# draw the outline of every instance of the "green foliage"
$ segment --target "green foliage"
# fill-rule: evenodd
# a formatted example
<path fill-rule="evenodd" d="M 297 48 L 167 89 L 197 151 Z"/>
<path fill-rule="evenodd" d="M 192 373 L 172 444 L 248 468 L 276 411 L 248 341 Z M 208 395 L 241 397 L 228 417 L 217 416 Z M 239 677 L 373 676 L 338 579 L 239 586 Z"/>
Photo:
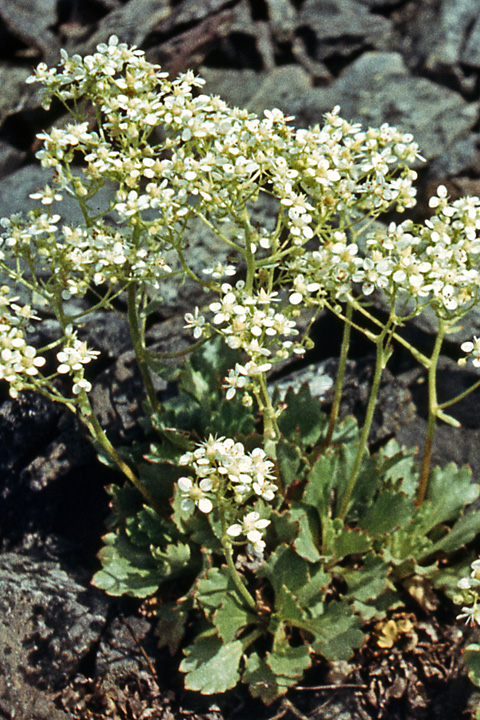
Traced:
<path fill-rule="evenodd" d="M 330 660 L 350 659 L 363 642 L 365 622 L 387 618 L 388 611 L 403 604 L 402 582 L 418 575 L 452 591 L 462 569 L 438 567 L 438 558 L 457 551 L 477 534 L 480 512 L 467 506 L 478 496 L 478 487 L 471 484 L 469 470 L 452 467 L 434 469 L 428 497 L 420 509 L 415 502 L 418 472 L 413 456 L 391 441 L 374 456 L 364 455 L 346 519 L 338 518 L 338 507 L 358 446 L 358 430 L 351 417 L 339 425 L 332 445 L 323 448 L 327 419 L 307 386 L 288 392 L 279 424 L 283 434 L 276 446 L 276 462 L 282 494 L 272 505 L 266 539 L 268 550 L 256 573 L 239 551 L 237 559 L 238 576 L 256 603 L 255 609 L 247 603 L 226 562 L 217 512 L 192 514 L 183 510 L 175 480 L 184 470 L 175 465 L 184 450 L 193 447 L 190 437 L 232 433 L 248 447 L 256 447 L 259 428 L 255 406 L 249 408 L 234 400 L 228 402 L 228 413 L 222 407 L 221 376 L 232 361 L 232 352 L 216 339 L 196 351 L 180 374 L 178 395 L 165 403 L 163 413 L 153 419 L 157 438 L 151 445 L 143 471 L 144 481 L 165 508 L 165 518 L 146 506 L 137 491 L 129 487 L 112 489 L 114 516 L 100 556 L 103 566 L 93 581 L 112 595 L 126 593 L 140 598 L 159 592 L 157 635 L 173 654 L 182 646 L 185 655 L 180 666 L 187 688 L 206 694 L 225 692 L 240 682 L 247 684 L 252 695 L 270 704 L 294 686 L 318 656 Z"/>
<path fill-rule="evenodd" d="M 477 643 L 472 643 L 465 648 L 464 653 L 464 657 L 468 670 L 468 676 L 472 683 L 479 687 L 480 687 L 480 645 Z M 480 720 L 480 703 L 476 707 L 475 716 L 476 720 Z"/>

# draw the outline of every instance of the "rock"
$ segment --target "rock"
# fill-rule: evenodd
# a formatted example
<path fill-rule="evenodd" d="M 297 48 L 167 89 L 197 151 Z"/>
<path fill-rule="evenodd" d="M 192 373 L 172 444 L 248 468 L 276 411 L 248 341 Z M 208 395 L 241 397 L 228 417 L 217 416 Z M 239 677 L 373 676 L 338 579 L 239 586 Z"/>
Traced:
<path fill-rule="evenodd" d="M 268 14 L 268 23 L 276 40 L 282 42 L 290 39 L 298 25 L 297 11 L 291 0 L 267 0 Z"/>
<path fill-rule="evenodd" d="M 465 137 L 461 138 L 450 146 L 429 165 L 427 175 L 427 181 L 432 182 L 445 183 L 447 177 L 465 175 L 478 176 L 480 172 L 480 134 L 472 132 Z"/>
<path fill-rule="evenodd" d="M 5 176 L 19 168 L 26 158 L 26 153 L 14 147 L 7 142 L 0 140 L 0 177 Z"/>
<path fill-rule="evenodd" d="M 424 34 L 423 39 L 425 45 L 428 50 L 425 60 L 425 68 L 438 70 L 464 62 L 474 64 L 473 60 L 478 52 L 472 45 L 473 36 L 472 27 L 479 16 L 480 8 L 476 0 L 444 0 L 438 5 L 439 9 L 436 21 L 431 24 L 424 24 L 422 28 Z"/>
<path fill-rule="evenodd" d="M 0 125 L 3 124 L 7 117 L 22 109 L 23 105 L 22 97 L 26 86 L 25 81 L 32 72 L 27 68 L 19 66 L 14 66 L 10 63 L 2 62 L 0 65 L 0 84 L 2 91 L 0 94 Z"/>
<path fill-rule="evenodd" d="M 467 41 L 460 58 L 465 65 L 472 67 L 476 70 L 480 69 L 480 15 L 477 15 L 474 25 L 469 34 Z M 476 7 L 477 13 L 479 13 L 478 4 Z"/>
<path fill-rule="evenodd" d="M 0 405 L 0 522 L 3 549 L 41 552 L 44 557 L 59 558 L 77 568 L 82 562 L 92 566 L 107 511 L 107 500 L 103 486 L 119 475 L 98 464 L 93 446 L 70 414 L 65 414 L 61 407 L 48 402 L 39 395 L 24 393 L 15 401 L 7 400 Z"/>
<path fill-rule="evenodd" d="M 93 52 L 98 44 L 107 41 L 112 34 L 116 34 L 122 42 L 139 46 L 154 28 L 171 15 L 171 9 L 169 0 L 131 0 L 108 13 L 98 24 L 98 28 L 82 43 L 75 43 L 75 52 L 82 55 Z"/>
<path fill-rule="evenodd" d="M 442 422 L 438 422 L 435 431 L 432 455 L 432 466 L 438 465 L 443 466 L 450 462 L 455 462 L 458 466 L 469 465 L 472 469 L 473 481 L 480 482 L 480 421 L 478 411 L 480 393 L 478 389 L 468 396 L 445 411 L 461 423 L 461 427 L 456 428 Z M 397 442 L 418 449 L 420 461 L 427 427 L 426 380 L 423 373 L 416 373 L 408 385 L 417 410 L 412 422 L 400 425 L 396 435 Z M 442 358 L 439 365 L 438 380 L 437 385 L 440 403 L 452 398 L 465 390 L 478 380 L 478 374 L 461 369 L 454 361 L 448 358 Z"/>
<path fill-rule="evenodd" d="M 398 0 L 355 0 L 355 2 L 358 2 L 380 12 L 386 10 L 390 8 L 399 5 Z"/>
<path fill-rule="evenodd" d="M 312 57 L 318 61 L 324 61 L 328 59 L 333 62 L 340 57 L 345 58 L 352 57 L 360 51 L 373 48 L 384 49 L 391 47 L 393 26 L 391 22 L 380 15 L 370 13 L 368 7 L 354 0 L 306 0 L 301 6 L 298 18 L 297 29 L 297 34 L 306 34 L 309 39 L 309 44 Z"/>
<path fill-rule="evenodd" d="M 53 187 L 53 174 L 51 168 L 42 168 L 37 161 L 18 170 L 0 181 L 0 217 L 7 217 L 14 213 L 23 212 L 39 207 L 39 201 L 28 197 L 48 184 Z M 84 220 L 80 207 L 76 200 L 63 191 L 63 200 L 52 204 L 52 211 L 60 213 L 65 223 L 83 224 Z M 91 204 L 93 209 L 107 207 L 113 195 L 113 184 L 106 183 L 98 192 Z"/>
<path fill-rule="evenodd" d="M 42 55 L 42 59 L 49 63 L 57 61 L 59 49 L 59 41 L 56 35 L 51 30 L 56 24 L 58 20 L 58 4 L 56 0 L 0 0 L 0 16 L 10 32 L 26 44 L 38 49 Z"/>
<path fill-rule="evenodd" d="M 201 66 L 198 71 L 198 74 L 205 79 L 206 83 L 203 89 L 206 94 L 216 94 L 231 105 L 240 108 L 246 107 L 250 100 L 255 94 L 262 83 L 268 74 L 249 69 L 239 70 L 214 68 L 212 67 Z"/>
<path fill-rule="evenodd" d="M 56 707 L 55 696 L 79 669 L 83 660 L 96 646 L 106 622 L 107 602 L 101 594 L 69 577 L 56 562 L 40 562 L 18 554 L 4 553 L 0 558 L 0 710 L 4 717 L 19 720 L 67 720 L 68 716 Z"/>
<path fill-rule="evenodd" d="M 260 83 L 257 91 L 248 102 L 248 109 L 262 116 L 264 109 L 276 107 L 288 114 L 296 114 L 294 108 L 313 92 L 311 80 L 305 69 L 296 65 L 286 65 L 276 68 L 266 75 L 264 81 Z"/>

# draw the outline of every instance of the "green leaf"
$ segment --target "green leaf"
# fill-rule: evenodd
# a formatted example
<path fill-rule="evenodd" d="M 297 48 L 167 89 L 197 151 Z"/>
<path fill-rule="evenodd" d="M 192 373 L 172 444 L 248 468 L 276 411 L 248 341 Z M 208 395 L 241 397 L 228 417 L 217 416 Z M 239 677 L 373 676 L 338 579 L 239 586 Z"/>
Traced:
<path fill-rule="evenodd" d="M 181 386 L 186 392 L 190 394 L 200 403 L 209 401 L 211 394 L 211 390 L 208 378 L 202 370 L 193 367 L 191 361 L 185 368 L 180 380 Z"/>
<path fill-rule="evenodd" d="M 373 540 L 364 532 L 360 529 L 356 528 L 349 528 L 345 526 L 342 520 L 337 518 L 333 520 L 324 520 L 323 527 L 322 551 L 326 557 L 335 558 L 337 562 L 341 560 L 345 557 L 352 554 L 362 554 L 370 550 L 373 544 Z"/>
<path fill-rule="evenodd" d="M 259 577 L 267 577 L 270 581 L 274 590 L 276 603 L 278 598 L 283 598 L 283 588 L 288 589 L 300 606 L 311 610 L 315 603 L 323 597 L 325 591 L 331 580 L 330 574 L 325 572 L 320 564 L 313 565 L 307 562 L 295 552 L 293 547 L 283 544 L 278 547 L 257 573 Z"/>
<path fill-rule="evenodd" d="M 399 594 L 395 589 L 389 588 L 378 597 L 371 600 L 367 603 L 362 602 L 357 599 L 353 601 L 353 606 L 357 614 L 361 617 L 364 622 L 368 622 L 374 619 L 379 620 L 385 618 L 388 613 L 399 607 L 403 607 L 404 603 Z"/>
<path fill-rule="evenodd" d="M 114 596 L 129 595 L 142 598 L 155 593 L 158 589 L 162 579 L 157 566 L 148 550 L 141 550 L 133 545 L 125 536 L 114 533 L 109 533 L 103 537 L 104 546 L 99 553 L 99 557 L 102 563 L 102 569 L 94 575 L 92 582 L 95 586 Z"/>
<path fill-rule="evenodd" d="M 285 489 L 296 483 L 301 479 L 304 462 L 300 451 L 297 444 L 289 442 L 281 437 L 276 446 L 276 459 L 282 485 Z"/>
<path fill-rule="evenodd" d="M 223 598 L 220 605 L 213 615 L 213 622 L 220 637 L 227 643 L 233 641 L 244 627 L 252 623 L 256 623 L 257 617 L 245 608 L 245 602 L 243 602 L 231 592 Z"/>
<path fill-rule="evenodd" d="M 150 370 L 167 382 L 177 382 L 181 373 L 181 369 L 177 366 L 169 364 L 159 358 L 152 357 L 147 354 L 146 363 Z"/>
<path fill-rule="evenodd" d="M 275 536 L 275 546 L 292 544 L 298 533 L 298 523 L 294 522 L 291 517 L 290 512 L 287 510 L 282 512 L 274 511 L 270 515 L 271 523 L 269 530 L 274 532 Z"/>
<path fill-rule="evenodd" d="M 180 542 L 175 544 L 169 544 L 163 549 L 154 546 L 151 550 L 153 558 L 158 561 L 161 561 L 166 570 L 171 579 L 172 578 L 183 573 L 190 562 L 191 556 L 190 546 Z"/>
<path fill-rule="evenodd" d="M 277 679 L 281 677 L 297 681 L 302 677 L 305 670 L 309 668 L 311 664 L 311 659 L 308 647 L 305 645 L 301 645 L 294 647 L 287 645 L 282 651 L 266 652 L 266 662 Z"/>
<path fill-rule="evenodd" d="M 384 543 L 384 556 L 391 562 L 398 564 L 406 560 L 413 560 L 428 556 L 433 545 L 427 534 L 431 528 L 431 523 L 430 508 L 426 502 L 415 513 L 411 522 L 407 527 L 398 529 L 390 535 L 385 536 Z"/>
<path fill-rule="evenodd" d="M 294 541 L 294 547 L 299 556 L 311 562 L 315 562 L 321 559 L 321 555 L 319 551 L 320 539 L 320 530 L 318 521 L 313 510 L 307 506 L 297 502 L 290 510 L 290 517 L 297 523 L 299 528 L 298 535 Z"/>
<path fill-rule="evenodd" d="M 301 606 L 307 608 L 313 616 L 316 614 L 316 608 L 323 600 L 327 589 L 331 582 L 332 578 L 330 574 L 323 569 L 323 564 L 318 564 L 309 567 L 309 574 L 310 578 L 308 582 L 296 591 L 296 596 Z"/>
<path fill-rule="evenodd" d="M 480 510 L 468 512 L 457 520 L 457 521 L 445 536 L 436 542 L 431 549 L 432 553 L 442 551 L 447 553 L 456 551 L 472 540 L 478 535 L 480 528 Z"/>
<path fill-rule="evenodd" d="M 239 667 L 244 651 L 244 644 L 240 639 L 225 643 L 221 638 L 215 635 L 205 636 L 198 636 L 193 644 L 187 647 L 184 652 L 185 656 L 180 665 L 180 671 L 185 673 L 185 687 L 190 690 L 199 692 L 206 695 L 226 692 L 237 684 L 240 678 L 240 671 Z"/>
<path fill-rule="evenodd" d="M 302 498 L 304 502 L 315 508 L 321 518 L 329 517 L 332 505 L 332 495 L 337 489 L 337 470 L 339 459 L 337 452 L 333 449 L 329 449 L 317 459 L 309 473 L 308 478 Z"/>
<path fill-rule="evenodd" d="M 202 607 L 211 610 L 218 609 L 228 590 L 232 590 L 234 586 L 225 567 L 221 568 L 211 568 L 207 571 L 206 575 L 197 581 L 197 598 Z"/>
<path fill-rule="evenodd" d="M 359 430 L 357 421 L 353 416 L 349 416 L 337 423 L 332 436 L 332 443 L 338 445 L 352 443 L 359 440 Z"/>
<path fill-rule="evenodd" d="M 431 517 L 431 527 L 456 519 L 466 506 L 474 501 L 480 495 L 480 488 L 477 483 L 472 483 L 471 470 L 468 466 L 458 468 L 453 462 L 442 468 L 437 467 L 432 470 L 429 481 L 426 499 L 431 505 L 432 510 Z"/>
<path fill-rule="evenodd" d="M 196 592 L 195 596 L 197 601 L 209 617 L 213 616 L 221 637 L 227 637 L 237 632 L 238 628 L 256 619 L 253 615 L 245 609 L 245 602 L 239 593 L 229 574 L 226 565 L 219 568 L 209 568 L 203 577 L 196 582 Z M 236 624 L 236 631 L 229 627 L 229 617 L 227 613 L 231 613 L 230 618 Z"/>
<path fill-rule="evenodd" d="M 476 643 L 472 643 L 465 648 L 464 653 L 464 658 L 467 665 L 469 678 L 474 685 L 480 687 L 480 645 Z"/>
<path fill-rule="evenodd" d="M 403 493 L 389 488 L 385 488 L 379 492 L 372 505 L 367 510 L 359 522 L 359 527 L 367 531 L 372 537 L 377 538 L 384 534 L 392 532 L 400 527 L 404 527 L 410 522 L 415 510 L 415 505 L 413 500 Z"/>
<path fill-rule="evenodd" d="M 149 506 L 144 505 L 137 513 L 126 519 L 126 530 L 130 539 L 138 545 L 147 547 L 152 544 L 161 546 L 179 537 L 179 535 L 171 522 L 164 518 L 160 518 L 157 512 Z"/>
<path fill-rule="evenodd" d="M 378 465 L 378 475 L 382 477 L 384 482 L 389 482 L 401 485 L 401 490 L 411 497 L 415 498 L 418 487 L 418 466 L 414 459 L 415 449 L 401 448 L 397 442 L 393 438 L 376 454 L 376 461 Z"/>
<path fill-rule="evenodd" d="M 312 396 L 308 384 L 304 384 L 296 394 L 291 387 L 287 391 L 284 402 L 285 407 L 278 419 L 278 425 L 281 433 L 287 439 L 304 447 L 312 446 L 318 441 L 324 431 L 328 419 L 321 409 L 319 399 Z"/>
<path fill-rule="evenodd" d="M 256 574 L 260 577 L 267 577 L 270 581 L 276 595 L 281 592 L 282 587 L 287 587 L 295 594 L 303 588 L 310 580 L 308 569 L 308 563 L 296 553 L 294 549 L 286 545 L 280 545 L 259 570 Z"/>
<path fill-rule="evenodd" d="M 260 698 L 264 703 L 268 705 L 272 703 L 287 692 L 289 688 L 297 683 L 298 678 L 275 675 L 264 659 L 255 652 L 250 654 L 246 660 L 244 673 L 242 679 L 244 683 L 248 684 L 251 695 L 255 698 Z"/>
<path fill-rule="evenodd" d="M 453 565 L 449 564 L 438 568 L 432 575 L 431 579 L 435 587 L 442 590 L 448 597 L 452 598 L 459 593 L 457 585 L 460 579 L 469 575 L 471 570 L 471 564 L 478 556 L 473 552 L 469 552 L 464 555 L 463 552 L 461 561 Z"/>
<path fill-rule="evenodd" d="M 360 618 L 353 614 L 353 610 L 347 601 L 329 602 L 323 615 L 310 621 L 311 630 L 315 635 L 315 640 L 312 645 L 313 650 L 322 655 L 328 660 L 348 660 L 352 657 L 354 649 L 362 645 L 364 637 L 359 627 L 361 623 Z"/>
<path fill-rule="evenodd" d="M 364 603 L 376 599 L 386 591 L 389 584 L 388 579 L 390 568 L 389 563 L 385 562 L 382 557 L 371 553 L 365 556 L 363 567 L 347 568 L 337 568 L 337 570 L 347 582 L 348 588 L 348 592 L 344 595 Z"/>
<path fill-rule="evenodd" d="M 277 589 L 275 595 L 275 608 L 276 614 L 280 620 L 289 622 L 290 624 L 302 627 L 308 621 L 308 617 L 301 607 L 290 589 L 283 585 Z"/>
<path fill-rule="evenodd" d="M 310 471 L 302 500 L 316 508 L 322 519 L 335 516 L 351 475 L 357 452 L 356 442 L 351 444 L 328 448 L 317 460 Z M 363 507 L 369 504 L 378 487 L 378 475 L 374 459 L 364 454 L 356 484 L 351 498 L 349 515 L 357 517 L 362 515 Z"/>

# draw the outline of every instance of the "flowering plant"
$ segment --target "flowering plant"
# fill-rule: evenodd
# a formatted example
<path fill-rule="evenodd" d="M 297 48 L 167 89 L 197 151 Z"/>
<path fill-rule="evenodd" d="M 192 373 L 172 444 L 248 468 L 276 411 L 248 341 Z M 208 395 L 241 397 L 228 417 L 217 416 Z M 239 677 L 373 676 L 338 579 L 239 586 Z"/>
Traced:
<path fill-rule="evenodd" d="M 30 389 L 66 406 L 82 420 L 104 457 L 121 471 L 130 484 L 111 487 L 113 513 L 94 583 L 113 595 L 158 596 L 159 640 L 174 653 L 190 637 L 181 666 L 188 688 L 205 693 L 223 692 L 241 680 L 266 702 L 274 701 L 296 683 L 315 658 L 347 659 L 362 642 L 368 623 L 385 621 L 413 577 L 439 588 L 451 588 L 452 569 L 443 573 L 440 560 L 473 539 L 478 529 L 479 511 L 466 507 L 479 495 L 467 469 L 429 467 L 436 419 L 456 423 L 445 411 L 456 399 L 437 403 L 436 370 L 445 334 L 476 304 L 480 282 L 480 198 L 450 201 L 442 185 L 430 202 L 432 217 L 420 226 L 410 220 L 385 226 L 375 221 L 389 210 L 400 212 L 415 205 L 415 165 L 422 160 L 412 136 L 387 125 L 366 130 L 341 118 L 336 107 L 321 126 L 296 130 L 280 110 L 265 111 L 263 118 L 200 92 L 203 82 L 190 71 L 172 80 L 138 50 L 112 39 L 84 58 L 63 53 L 59 70 L 40 63 L 30 81 L 45 84 L 45 108 L 55 97 L 66 106 L 74 121 L 41 134 L 40 162 L 54 171 L 55 185 L 33 195 L 43 208 L 1 220 L 0 266 L 7 282 L 1 292 L 0 376 L 9 383 L 11 396 Z M 123 450 L 113 446 L 95 413 L 89 396 L 97 352 L 88 346 L 82 329 L 89 313 L 112 310 L 123 301 L 146 398 L 142 440 Z M 393 440 L 371 457 L 368 441 L 382 374 L 395 342 L 402 344 L 428 371 L 429 419 L 421 469 Z M 282 396 L 269 380 L 276 367 L 312 347 L 308 331 L 320 312 L 332 312 L 345 326 L 329 416 L 307 386 Z M 201 287 L 211 297 L 185 316 L 185 328 L 193 334 L 192 353 L 178 369 L 164 363 L 187 352 L 162 357 L 145 339 L 149 319 L 162 304 L 160 293 L 172 281 Z M 377 354 L 364 424 L 338 419 L 352 327 L 371 340 Z M 438 333 L 430 358 L 404 339 L 398 328 L 429 308 L 438 320 Z M 201 228 L 225 250 L 207 267 L 197 268 L 194 238 Z M 53 207 L 65 193 L 77 199 L 85 224 L 64 223 Z M 55 336 L 38 348 L 26 341 L 36 324 L 53 314 Z M 176 382 L 176 395 L 162 398 L 154 387 L 157 372 Z M 106 183 L 113 189 L 110 203 L 99 209 L 92 200 Z M 371 307 L 372 294 L 389 309 L 382 320 Z M 478 340 L 462 346 L 477 365 Z M 7 281 L 14 282 L 18 293 L 12 296 Z"/>

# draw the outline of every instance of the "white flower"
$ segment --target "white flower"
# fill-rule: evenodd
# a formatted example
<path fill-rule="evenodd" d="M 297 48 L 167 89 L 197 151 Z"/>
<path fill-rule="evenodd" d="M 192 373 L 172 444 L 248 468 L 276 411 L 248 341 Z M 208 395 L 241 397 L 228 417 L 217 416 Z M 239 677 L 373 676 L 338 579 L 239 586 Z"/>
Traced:
<path fill-rule="evenodd" d="M 476 367 L 480 367 L 480 338 L 474 337 L 473 341 L 467 341 L 462 343 L 461 347 L 462 351 L 472 358 L 472 364 Z M 466 357 L 463 361 L 460 361 L 462 365 L 467 359 Z"/>
<path fill-rule="evenodd" d="M 76 395 L 83 391 L 87 392 L 91 392 L 92 387 L 91 383 L 82 376 L 77 377 L 72 387 L 72 391 L 74 395 Z"/>
<path fill-rule="evenodd" d="M 88 364 L 91 360 L 96 358 L 100 354 L 99 351 L 95 351 L 88 348 L 85 342 L 81 341 L 74 337 L 66 341 L 69 343 L 57 354 L 57 358 L 60 363 L 57 368 L 57 372 L 61 374 L 71 373 L 82 370 L 84 364 Z"/>
<path fill-rule="evenodd" d="M 245 535 L 248 541 L 254 544 L 261 540 L 263 535 L 260 531 L 266 528 L 270 524 L 269 520 L 261 518 L 259 513 L 253 510 L 244 517 L 241 523 L 236 523 L 230 526 L 227 530 L 227 534 L 232 537 L 237 537 L 242 534 Z"/>
<path fill-rule="evenodd" d="M 48 185 L 46 185 L 43 190 L 29 195 L 30 199 L 36 199 L 40 200 L 42 204 L 49 205 L 55 201 L 61 201 L 63 196 L 59 193 L 54 190 Z"/>
<path fill-rule="evenodd" d="M 181 509 L 187 511 L 194 509 L 196 505 L 201 512 L 208 514 L 213 509 L 213 505 L 210 499 L 206 495 L 207 492 L 211 491 L 213 486 L 212 481 L 208 478 L 203 478 L 197 486 L 190 477 L 180 477 L 177 483 L 180 490 L 182 499 L 181 504 Z"/>
<path fill-rule="evenodd" d="M 457 614 L 457 619 L 464 620 L 467 625 L 471 625 L 475 624 L 480 625 L 480 607 L 478 607 L 474 604 L 473 606 L 465 606 L 461 608 L 462 612 L 458 615 Z"/>
<path fill-rule="evenodd" d="M 186 313 L 184 316 L 186 323 L 183 328 L 189 329 L 193 328 L 193 335 L 196 339 L 200 338 L 204 334 L 205 318 L 203 315 L 199 315 L 199 308 L 195 307 L 194 313 Z"/>

